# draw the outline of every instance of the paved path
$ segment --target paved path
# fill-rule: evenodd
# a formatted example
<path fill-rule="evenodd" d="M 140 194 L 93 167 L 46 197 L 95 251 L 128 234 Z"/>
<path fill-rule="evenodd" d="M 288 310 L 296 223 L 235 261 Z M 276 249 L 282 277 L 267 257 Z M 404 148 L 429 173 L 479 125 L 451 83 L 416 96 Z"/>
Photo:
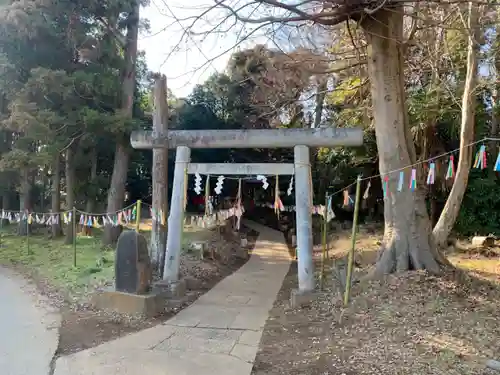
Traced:
<path fill-rule="evenodd" d="M 55 310 L 50 308 L 47 301 L 39 296 L 33 286 L 28 284 L 25 280 L 10 270 L 0 267 L 0 374 L 5 375 L 48 375 L 50 370 L 49 366 L 58 345 L 58 337 L 59 317 Z"/>
<path fill-rule="evenodd" d="M 202 296 L 194 303 L 163 324 L 69 356 L 57 359 L 55 375 L 246 375 L 250 374 L 267 317 L 290 265 L 288 250 L 281 233 L 251 222 L 245 222 L 246 225 L 260 232 L 253 254 L 247 263 L 237 271 L 220 282 L 211 290 Z"/>

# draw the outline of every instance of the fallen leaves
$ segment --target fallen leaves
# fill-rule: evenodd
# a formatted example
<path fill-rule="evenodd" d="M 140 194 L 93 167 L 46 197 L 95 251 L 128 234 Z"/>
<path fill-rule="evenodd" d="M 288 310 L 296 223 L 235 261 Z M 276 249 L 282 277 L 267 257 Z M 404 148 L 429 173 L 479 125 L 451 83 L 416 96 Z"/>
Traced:
<path fill-rule="evenodd" d="M 496 284 L 469 276 L 446 275 L 439 277 L 429 275 L 424 272 L 412 272 L 387 276 L 382 280 L 358 283 L 353 289 L 353 300 L 347 308 L 342 308 L 335 290 L 331 287 L 318 297 L 307 309 L 294 310 L 287 307 L 289 294 L 286 290 L 294 287 L 297 275 L 292 272 L 288 275 L 280 296 L 271 313 L 275 323 L 280 321 L 280 325 L 266 325 L 254 372 L 255 375 L 268 374 L 298 374 L 313 375 L 325 373 L 340 374 L 423 374 L 452 374 L 484 374 L 484 362 L 500 353 L 500 326 L 496 321 L 497 311 L 500 311 L 500 291 Z M 259 372 L 260 363 L 265 363 L 266 372 Z M 291 368 L 283 365 L 290 362 Z"/>

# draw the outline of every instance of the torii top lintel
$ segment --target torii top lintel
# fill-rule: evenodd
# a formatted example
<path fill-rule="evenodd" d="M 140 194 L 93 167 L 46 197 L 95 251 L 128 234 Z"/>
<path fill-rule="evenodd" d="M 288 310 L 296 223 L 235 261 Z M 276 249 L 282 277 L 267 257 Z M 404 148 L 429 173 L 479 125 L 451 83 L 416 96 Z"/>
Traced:
<path fill-rule="evenodd" d="M 363 130 L 359 128 L 325 128 L 303 129 L 289 129 L 280 128 L 276 129 L 252 129 L 230 130 L 171 130 L 166 135 L 149 131 L 133 131 L 130 138 L 132 147 L 136 149 L 168 148 L 173 149 L 179 146 L 184 146 L 195 149 L 237 148 L 289 148 L 299 145 L 314 147 L 359 146 L 363 144 Z"/>

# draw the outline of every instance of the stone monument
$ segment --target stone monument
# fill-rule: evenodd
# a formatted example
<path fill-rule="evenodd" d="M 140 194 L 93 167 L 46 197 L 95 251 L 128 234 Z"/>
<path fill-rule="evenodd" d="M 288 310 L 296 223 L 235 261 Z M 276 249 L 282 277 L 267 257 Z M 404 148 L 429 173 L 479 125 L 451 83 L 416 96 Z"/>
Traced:
<path fill-rule="evenodd" d="M 118 240 L 115 257 L 115 291 L 138 294 L 145 294 L 150 290 L 152 275 L 151 264 L 146 240 L 144 236 L 133 231 L 126 231 L 121 234 Z"/>
<path fill-rule="evenodd" d="M 164 307 L 165 300 L 158 294 L 151 292 L 152 269 L 146 240 L 144 236 L 134 231 L 126 231 L 121 233 L 117 245 L 115 257 L 115 288 L 101 291 L 93 297 L 92 302 L 97 308 L 130 315 L 140 315 L 148 317 L 156 316 Z"/>

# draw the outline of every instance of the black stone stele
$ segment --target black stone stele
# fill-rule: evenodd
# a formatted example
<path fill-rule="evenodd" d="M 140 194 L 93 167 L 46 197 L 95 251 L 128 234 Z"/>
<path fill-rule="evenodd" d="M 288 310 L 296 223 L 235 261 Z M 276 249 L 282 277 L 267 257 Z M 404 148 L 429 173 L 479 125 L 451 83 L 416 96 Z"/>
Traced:
<path fill-rule="evenodd" d="M 116 291 L 136 294 L 143 294 L 149 292 L 151 281 L 151 267 L 148 249 L 146 240 L 144 236 L 134 231 L 126 231 L 121 234 L 118 240 L 115 258 L 115 287 Z"/>

